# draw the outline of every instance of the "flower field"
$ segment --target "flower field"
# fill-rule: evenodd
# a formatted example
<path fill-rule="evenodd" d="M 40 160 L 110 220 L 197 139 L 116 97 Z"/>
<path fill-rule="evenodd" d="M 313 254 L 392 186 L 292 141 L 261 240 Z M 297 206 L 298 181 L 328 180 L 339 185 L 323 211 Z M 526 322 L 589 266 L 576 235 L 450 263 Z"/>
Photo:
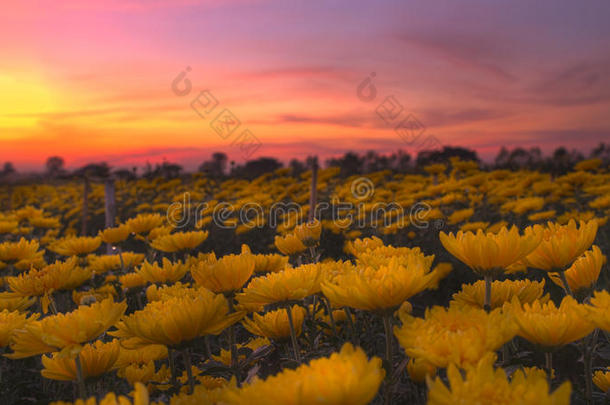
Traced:
<path fill-rule="evenodd" d="M 453 159 L 451 163 L 426 166 L 420 173 L 379 172 L 346 178 L 334 167 L 296 175 L 284 168 L 251 180 L 232 178 L 220 180 L 196 174 L 173 179 L 117 180 L 113 182 L 115 214 L 108 225 L 107 183 L 73 180 L 0 186 L 0 268 L 2 273 L 0 299 L 0 393 L 3 403 L 153 404 L 443 404 L 602 404 L 610 400 L 610 299 L 606 255 L 610 250 L 610 171 L 597 159 L 582 161 L 564 176 L 532 171 L 484 170 L 477 163 Z"/>

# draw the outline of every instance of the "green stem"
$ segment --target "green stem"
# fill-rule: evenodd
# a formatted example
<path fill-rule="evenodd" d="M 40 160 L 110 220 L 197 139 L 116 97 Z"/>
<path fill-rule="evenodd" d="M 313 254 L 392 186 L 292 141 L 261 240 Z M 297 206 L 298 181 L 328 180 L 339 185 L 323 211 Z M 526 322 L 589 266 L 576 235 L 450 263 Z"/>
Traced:
<path fill-rule="evenodd" d="M 174 352 L 175 351 L 170 348 L 168 348 L 168 360 L 171 373 L 171 378 L 170 383 L 176 390 L 178 387 L 174 357 Z"/>
<path fill-rule="evenodd" d="M 584 351 L 583 358 L 584 362 L 585 394 L 586 399 L 588 404 L 592 404 L 592 389 L 593 391 L 592 382 L 592 366 L 593 354 L 594 350 L 597 340 L 599 329 L 595 329 L 593 333 L 584 341 Z"/>
<path fill-rule="evenodd" d="M 232 369 L 237 381 L 237 386 L 240 387 L 241 385 L 241 378 L 238 359 L 237 349 L 235 337 L 235 326 L 234 324 L 229 327 L 228 331 L 229 337 L 229 347 L 231 358 L 231 369 Z M 233 299 L 234 293 L 230 293 L 228 298 L 229 308 L 229 313 L 234 313 Z"/>
<path fill-rule="evenodd" d="M 484 275 L 485 287 L 484 308 L 485 311 L 490 312 L 491 310 L 491 297 L 492 281 L 492 277 L 489 273 Z"/>
<path fill-rule="evenodd" d="M 344 307 L 344 311 L 346 312 L 348 324 L 350 329 L 351 341 L 354 345 L 358 346 L 359 345 L 359 341 L 355 327 L 354 321 L 352 317 L 352 314 L 350 308 L 346 307 Z"/>
<path fill-rule="evenodd" d="M 546 352 L 545 353 L 545 368 L 547 368 L 549 384 L 552 380 L 553 378 L 553 373 L 552 356 L 552 352 L 548 351 Z"/>
<path fill-rule="evenodd" d="M 292 314 L 291 308 L 288 304 L 288 306 L 286 306 L 286 310 L 289 322 L 290 329 L 292 345 L 293 349 L 294 358 L 299 364 L 301 361 L 299 352 L 299 348 L 296 335 Z"/>
<path fill-rule="evenodd" d="M 183 351 L 183 356 L 185 367 L 187 372 L 189 387 L 189 392 L 187 393 L 192 394 L 194 390 L 194 380 L 192 370 L 192 366 L 191 359 L 190 350 L 191 349 L 187 348 Z"/>
<path fill-rule="evenodd" d="M 573 296 L 573 292 L 572 292 L 570 287 L 567 281 L 564 270 L 560 271 L 559 270 L 559 275 L 565 290 L 568 295 Z"/>
<path fill-rule="evenodd" d="M 393 359 L 392 320 L 392 313 L 383 315 L 383 319 L 386 341 L 386 354 L 385 354 L 388 370 L 386 370 L 386 383 L 385 396 L 384 403 L 387 405 L 391 404 L 392 394 Z"/>
<path fill-rule="evenodd" d="M 86 398 L 86 390 L 84 378 L 83 373 L 82 366 L 80 358 L 80 354 L 78 354 L 75 359 L 76 368 L 77 374 L 77 378 L 79 393 L 79 398 L 83 399 L 84 401 Z"/>
<path fill-rule="evenodd" d="M 331 306 L 329 301 L 327 297 L 322 297 L 322 299 L 326 307 L 331 325 L 333 333 L 336 337 L 337 333 L 337 330 Z"/>

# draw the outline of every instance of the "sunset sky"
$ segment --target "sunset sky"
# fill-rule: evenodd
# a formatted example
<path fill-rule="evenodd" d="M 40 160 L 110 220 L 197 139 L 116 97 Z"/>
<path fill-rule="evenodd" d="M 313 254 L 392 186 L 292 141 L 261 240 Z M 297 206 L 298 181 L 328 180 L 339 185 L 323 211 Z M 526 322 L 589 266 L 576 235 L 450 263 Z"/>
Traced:
<path fill-rule="evenodd" d="M 540 146 L 546 153 L 560 144 L 587 152 L 601 141 L 610 141 L 610 2 L 606 0 L 579 2 L 571 0 L 505 1 L 478 0 L 396 1 L 256 1 L 118 0 L 102 1 L 57 0 L 3 2 L 0 23 L 0 163 L 11 160 L 19 170 L 40 170 L 49 155 L 63 156 L 69 168 L 100 160 L 118 168 L 166 159 L 192 169 L 216 151 L 226 152 L 233 161 L 272 155 L 283 160 L 315 154 L 325 158 L 352 150 L 362 152 L 372 149 L 386 153 L 400 149 L 413 150 L 393 129 L 403 116 L 414 116 L 441 144 L 474 147 L 484 159 L 493 158 L 501 146 Z M 223 138 L 211 128 L 211 121 L 226 108 L 241 122 L 233 133 Z M 375 111 L 390 95 L 405 108 L 395 124 L 386 124 Z M 202 90 L 207 90 L 219 103 L 206 117 L 199 116 L 190 105 Z M 374 71 L 375 100 L 367 101 L 357 96 L 358 85 Z M 172 90 L 172 81 L 189 66 L 190 93 L 180 96 Z M 260 142 L 260 147 L 247 156 L 237 140 L 245 129 Z"/>

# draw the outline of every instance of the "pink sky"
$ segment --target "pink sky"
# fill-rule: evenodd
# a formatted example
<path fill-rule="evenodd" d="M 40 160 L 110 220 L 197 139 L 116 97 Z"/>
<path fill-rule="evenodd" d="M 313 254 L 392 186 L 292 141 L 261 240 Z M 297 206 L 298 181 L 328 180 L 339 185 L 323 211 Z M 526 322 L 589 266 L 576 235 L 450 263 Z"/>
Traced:
<path fill-rule="evenodd" d="M 393 127 L 410 114 L 425 126 L 424 136 L 433 135 L 441 144 L 474 147 L 484 159 L 494 157 L 501 146 L 540 146 L 547 152 L 562 144 L 588 152 L 597 143 L 610 140 L 610 26 L 608 1 L 512 1 L 332 1 L 287 2 L 273 1 L 108 1 L 95 4 L 73 1 L 14 2 L 4 6 L 0 23 L 0 162 L 11 161 L 21 170 L 40 169 L 48 156 L 61 155 L 71 168 L 92 161 L 106 161 L 116 167 L 171 160 L 193 169 L 215 151 L 225 152 L 235 161 L 271 155 L 283 160 L 315 154 L 325 158 L 352 150 L 390 153 L 400 148 L 417 151 L 398 136 Z M 226 108 L 241 122 L 232 134 L 221 137 L 211 127 L 210 122 Z M 378 106 L 390 95 L 404 107 L 401 114 L 388 125 L 375 113 Z M 219 105 L 203 119 L 189 105 L 202 90 L 208 90 Z M 192 88 L 188 95 L 178 96 L 172 91 L 172 80 L 189 65 Z M 377 97 L 368 103 L 357 97 L 357 86 L 373 71 Z M 245 129 L 261 143 L 251 156 L 238 144 Z"/>

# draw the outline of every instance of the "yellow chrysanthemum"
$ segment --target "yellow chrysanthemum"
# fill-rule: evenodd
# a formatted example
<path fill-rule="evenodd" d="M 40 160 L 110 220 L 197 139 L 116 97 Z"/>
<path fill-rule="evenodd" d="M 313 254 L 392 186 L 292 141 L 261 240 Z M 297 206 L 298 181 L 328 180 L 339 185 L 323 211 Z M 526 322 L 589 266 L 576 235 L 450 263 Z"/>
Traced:
<path fill-rule="evenodd" d="M 104 243 L 113 244 L 113 245 L 124 241 L 128 238 L 131 231 L 130 226 L 123 224 L 116 227 L 111 228 L 107 228 L 99 232 L 99 236 Z"/>
<path fill-rule="evenodd" d="M 610 367 L 605 370 L 600 370 L 596 371 L 593 375 L 593 382 L 602 392 L 607 393 L 610 391 Z"/>
<path fill-rule="evenodd" d="M 295 234 L 289 234 L 284 237 L 276 236 L 274 242 L 277 249 L 283 254 L 289 256 L 297 254 L 302 252 L 308 248 L 304 244 Z"/>
<path fill-rule="evenodd" d="M 355 256 L 361 252 L 365 252 L 370 249 L 374 249 L 383 246 L 383 241 L 375 236 L 369 237 L 371 238 L 356 239 L 352 241 L 347 241 L 345 244 L 344 251 Z"/>
<path fill-rule="evenodd" d="M 31 306 L 37 301 L 36 298 L 27 296 L 17 296 L 10 292 L 0 292 L 0 311 L 7 310 L 10 312 L 17 311 L 24 311 Z"/>
<path fill-rule="evenodd" d="M 298 225 L 294 228 L 294 235 L 306 246 L 315 246 L 319 241 L 321 234 L 322 227 L 320 221 L 314 219 L 312 222 L 309 222 Z"/>
<path fill-rule="evenodd" d="M 81 363 L 83 375 L 84 378 L 97 377 L 111 370 L 119 356 L 120 348 L 118 340 L 107 343 L 97 340 L 96 343 L 84 345 L 82 349 L 78 355 Z M 62 356 L 55 352 L 51 357 L 42 355 L 42 363 L 44 368 L 41 372 L 42 376 L 48 379 L 64 381 L 77 381 L 77 370 L 75 358 Z"/>
<path fill-rule="evenodd" d="M 521 305 L 516 299 L 505 305 L 504 309 L 510 312 L 519 328 L 517 334 L 531 342 L 549 349 L 565 345 L 581 339 L 591 333 L 595 327 L 587 316 L 587 310 L 584 305 L 580 304 L 570 296 L 565 296 L 558 308 L 551 300 L 543 304 L 538 301 L 528 304 Z"/>
<path fill-rule="evenodd" d="M 237 299 L 240 304 L 247 305 L 263 306 L 269 304 L 300 300 L 315 293 L 320 291 L 320 283 L 322 279 L 321 265 L 317 264 L 309 264 L 293 268 L 288 268 L 282 271 L 275 273 L 270 273 L 263 276 L 255 277 L 241 293 L 237 294 Z"/>
<path fill-rule="evenodd" d="M 119 282 L 123 288 L 127 289 L 140 287 L 146 285 L 147 280 L 143 278 L 141 274 L 137 273 L 128 273 L 118 277 Z"/>
<path fill-rule="evenodd" d="M 145 254 L 130 252 L 122 252 L 121 255 L 100 255 L 102 256 L 93 255 L 87 256 L 88 268 L 97 274 L 102 274 L 111 271 L 121 269 L 121 265 L 126 270 L 131 269 L 143 262 L 145 258 Z"/>
<path fill-rule="evenodd" d="M 150 263 L 146 260 L 137 271 L 136 273 L 143 279 L 151 283 L 165 283 L 169 282 L 173 283 L 183 278 L 188 270 L 188 267 L 180 261 L 172 262 L 166 258 L 163 258 L 162 262 L 162 266 L 160 266 L 156 263 Z"/>
<path fill-rule="evenodd" d="M 488 353 L 493 352 L 515 336 L 516 326 L 511 322 L 509 317 L 498 309 L 488 313 L 481 309 L 468 307 L 455 307 L 445 308 L 436 306 L 427 310 L 424 318 L 418 318 L 405 314 L 401 314 L 402 328 L 395 327 L 394 332 L 399 342 L 409 356 L 418 359 L 423 359 L 435 367 L 444 368 L 451 363 L 461 367 L 468 365 L 475 364 Z"/>
<path fill-rule="evenodd" d="M 69 237 L 57 241 L 48 247 L 50 250 L 64 256 L 81 256 L 92 252 L 98 249 L 102 242 L 101 237 Z"/>
<path fill-rule="evenodd" d="M 502 307 L 504 303 L 512 301 L 512 297 L 517 297 L 521 303 L 531 303 L 539 299 L 542 304 L 550 299 L 548 294 L 543 297 L 545 284 L 544 280 L 540 281 L 522 280 L 505 280 L 503 281 L 494 281 L 492 284 L 490 305 L 491 309 Z M 470 306 L 484 309 L 485 282 L 481 280 L 471 284 L 466 284 L 462 285 L 461 291 L 454 294 L 452 304 L 460 306 Z"/>
<path fill-rule="evenodd" d="M 125 223 L 130 229 L 132 233 L 139 234 L 143 234 L 149 232 L 154 229 L 162 225 L 164 221 L 164 219 L 161 215 L 157 214 L 139 214 L 139 215 L 126 221 Z"/>
<path fill-rule="evenodd" d="M 371 311 L 395 310 L 406 300 L 427 288 L 436 282 L 435 273 L 429 271 L 430 262 L 425 260 L 420 256 L 414 254 L 401 258 L 393 257 L 389 260 L 387 265 L 382 265 L 378 268 L 370 267 L 363 267 L 351 268 L 346 272 L 323 282 L 321 286 L 323 293 L 335 307 L 349 307 Z"/>
<path fill-rule="evenodd" d="M 470 267 L 474 271 L 480 274 L 503 272 L 510 265 L 522 259 L 534 250 L 541 240 L 541 235 L 520 235 L 517 227 L 513 227 L 509 230 L 503 227 L 498 233 L 485 233 L 480 230 L 475 233 L 459 231 L 455 236 L 451 233 L 447 234 L 441 231 L 440 236 L 441 242 L 447 251 Z"/>
<path fill-rule="evenodd" d="M 193 231 L 191 232 L 181 232 L 158 237 L 150 243 L 153 248 L 163 252 L 170 253 L 194 249 L 206 240 L 208 236 L 208 231 Z"/>
<path fill-rule="evenodd" d="M 339 353 L 333 353 L 330 357 L 313 360 L 307 365 L 303 365 L 294 370 L 286 370 L 275 376 L 262 380 L 258 380 L 237 390 L 226 390 L 223 399 L 228 403 L 236 405 L 291 405 L 295 404 L 326 405 L 337 404 L 364 405 L 370 403 L 374 398 L 385 375 L 379 358 L 368 359 L 364 351 L 347 343 L 342 348 Z"/>
<path fill-rule="evenodd" d="M 133 348 L 148 344 L 161 344 L 173 347 L 201 336 L 208 335 L 216 335 L 240 319 L 244 314 L 240 312 L 229 313 L 229 306 L 225 297 L 202 289 L 195 297 L 175 297 L 149 303 L 144 309 L 127 316 L 117 324 L 118 331 L 109 333 L 118 337 L 128 339 L 124 343 L 124 347 Z"/>
<path fill-rule="evenodd" d="M 168 350 L 166 346 L 162 345 L 155 344 L 151 345 L 148 345 L 132 350 L 121 347 L 121 348 L 118 358 L 113 367 L 117 369 L 126 367 L 129 365 L 134 364 L 143 365 L 153 361 L 167 358 L 168 354 Z"/>
<path fill-rule="evenodd" d="M 73 288 L 83 283 L 91 277 L 91 271 L 77 267 L 77 263 L 75 259 L 70 259 L 64 262 L 57 261 L 53 264 L 46 266 L 40 270 L 32 269 L 28 272 L 14 277 L 8 277 L 7 281 L 13 297 L 27 297 L 38 296 L 43 297 L 42 302 L 42 311 L 46 313 L 49 302 L 48 295 L 54 291 L 66 288 Z"/>
<path fill-rule="evenodd" d="M 596 221 L 580 222 L 579 228 L 574 220 L 570 220 L 567 225 L 560 225 L 549 222 L 546 227 L 540 225 L 536 225 L 526 228 L 525 234 L 530 236 L 537 235 L 542 238 L 541 243 L 525 258 L 525 262 L 531 267 L 547 271 L 563 271 L 587 250 L 590 248 L 596 236 L 598 225 Z"/>
<path fill-rule="evenodd" d="M 6 347 L 9 344 L 14 331 L 18 329 L 22 329 L 25 325 L 36 320 L 38 318 L 38 314 L 34 314 L 28 318 L 27 314 L 23 314 L 17 311 L 12 312 L 7 310 L 2 310 L 0 313 L 0 348 Z"/>
<path fill-rule="evenodd" d="M 419 383 L 425 382 L 427 378 L 435 375 L 438 367 L 436 367 L 426 360 L 421 358 L 411 358 L 407 365 L 407 371 L 412 381 Z"/>
<path fill-rule="evenodd" d="M 262 347 L 267 346 L 271 343 L 268 338 L 264 337 L 261 337 L 252 339 L 246 343 L 237 345 L 238 353 L 241 349 L 246 348 L 255 351 Z M 223 363 L 227 366 L 231 366 L 231 354 L 230 350 L 222 349 L 221 350 L 219 355 L 212 355 L 212 358 L 216 361 Z M 238 354 L 238 359 L 240 362 L 246 359 L 246 354 Z M 288 333 L 290 334 L 290 330 Z"/>
<path fill-rule="evenodd" d="M 589 319 L 591 319 L 597 327 L 607 332 L 610 332 L 610 294 L 606 290 L 595 292 L 590 301 L 590 305 L 585 306 L 589 315 Z"/>
<path fill-rule="evenodd" d="M 580 294 L 581 291 L 587 292 L 597 282 L 602 266 L 606 263 L 606 258 L 598 247 L 593 245 L 592 249 L 588 251 L 574 262 L 564 273 L 569 287 L 574 294 Z M 564 286 L 558 273 L 549 273 L 549 276 L 553 282 L 563 288 Z"/>
<path fill-rule="evenodd" d="M 23 238 L 22 238 L 17 242 L 5 242 L 0 244 L 0 264 L 5 263 L 12 264 L 16 269 L 21 270 L 31 269 L 29 267 L 41 268 L 45 263 L 43 258 L 44 250 L 39 251 L 40 246 L 37 241 L 29 241 Z"/>
<path fill-rule="evenodd" d="M 493 364 L 495 360 L 495 355 L 489 354 L 474 366 L 467 369 L 464 376 L 456 366 L 450 365 L 447 371 L 448 387 L 440 377 L 429 381 L 428 405 L 483 404 L 506 405 L 570 405 L 571 386 L 569 382 L 564 383 L 551 394 L 550 389 L 546 376 L 540 373 L 531 373 L 526 375 L 523 371 L 517 370 L 509 380 L 503 369 L 494 369 Z"/>
<path fill-rule="evenodd" d="M 242 323 L 246 329 L 255 335 L 275 340 L 282 340 L 290 338 L 291 334 L 288 315 L 286 309 L 283 308 L 265 313 L 264 315 L 254 314 L 252 319 L 245 318 Z M 300 336 L 302 325 L 306 312 L 304 308 L 295 304 L 291 309 L 295 331 L 295 335 Z"/>
<path fill-rule="evenodd" d="M 210 262 L 202 262 L 197 266 L 191 268 L 191 274 L 196 283 L 216 293 L 237 291 L 241 289 L 254 272 L 255 262 L 253 255 L 247 253 L 239 255 L 227 255 L 216 261 Z"/>
<path fill-rule="evenodd" d="M 14 340 L 10 347 L 15 352 L 6 356 L 10 358 L 23 358 L 59 350 L 66 354 L 78 352 L 81 344 L 91 341 L 103 333 L 118 321 L 125 311 L 127 307 L 126 303 L 115 303 L 110 298 L 99 303 L 95 303 L 89 306 L 81 306 L 69 313 L 49 316 L 39 321 L 32 322 L 14 332 Z"/>

